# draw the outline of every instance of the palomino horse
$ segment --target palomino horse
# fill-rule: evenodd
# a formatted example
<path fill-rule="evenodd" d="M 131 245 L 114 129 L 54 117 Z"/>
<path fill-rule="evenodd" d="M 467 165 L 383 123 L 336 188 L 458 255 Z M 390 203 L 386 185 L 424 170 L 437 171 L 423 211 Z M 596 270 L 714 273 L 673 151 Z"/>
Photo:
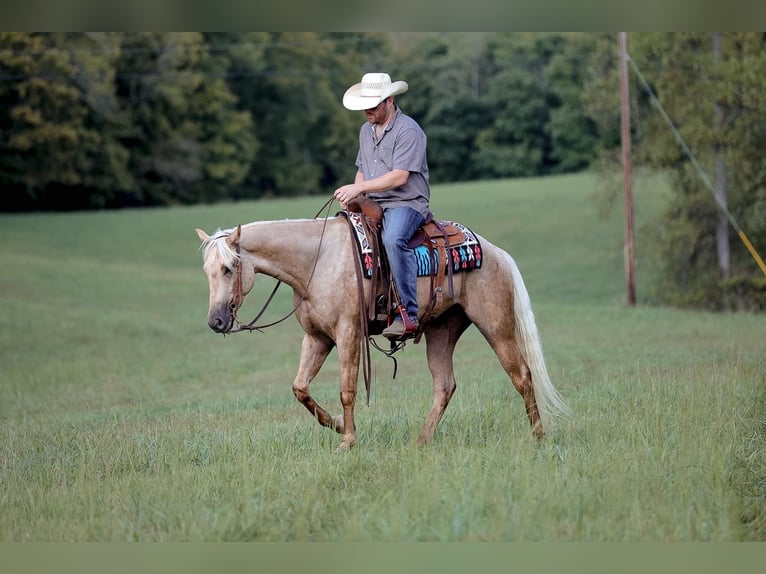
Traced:
<path fill-rule="evenodd" d="M 208 236 L 203 230 L 196 230 L 202 244 L 205 273 L 209 284 L 208 326 L 215 332 L 227 334 L 235 327 L 236 313 L 254 284 L 256 273 L 268 275 L 292 287 L 296 317 L 304 331 L 299 366 L 292 388 L 296 397 L 321 424 L 343 435 L 338 451 L 347 450 L 356 443 L 354 414 L 361 350 L 360 300 L 354 269 L 358 255 L 345 216 L 329 218 L 254 222 Z M 421 444 L 430 440 L 456 388 L 453 370 L 453 352 L 458 339 L 472 323 L 476 326 L 488 342 L 522 398 L 535 437 L 544 435 L 542 417 L 568 412 L 568 408 L 549 379 L 527 290 L 513 257 L 478 235 L 483 249 L 483 261 L 480 269 L 454 275 L 452 296 L 446 292 L 438 313 L 422 326 L 426 342 L 427 362 L 433 378 L 434 401 L 418 438 Z M 341 415 L 332 416 L 312 398 L 308 388 L 334 346 L 339 350 Z M 431 295 L 429 277 L 418 279 L 418 298 L 422 314 Z M 367 292 L 371 281 L 365 281 Z"/>

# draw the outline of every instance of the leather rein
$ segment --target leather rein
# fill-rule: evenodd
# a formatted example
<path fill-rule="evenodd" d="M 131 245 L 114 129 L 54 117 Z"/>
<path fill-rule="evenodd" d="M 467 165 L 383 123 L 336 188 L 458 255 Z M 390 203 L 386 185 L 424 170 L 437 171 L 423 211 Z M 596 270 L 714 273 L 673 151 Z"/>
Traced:
<path fill-rule="evenodd" d="M 249 323 L 242 323 L 237 316 L 237 311 L 244 298 L 242 290 L 242 268 L 239 242 L 236 246 L 237 259 L 235 291 L 230 306 L 232 325 L 238 325 L 223 335 L 245 331 L 257 331 L 262 332 L 263 329 L 276 325 L 286 320 L 295 313 L 306 297 L 302 296 L 292 309 L 280 319 L 266 324 L 256 325 L 272 301 L 283 281 L 278 280 L 262 307 L 255 317 Z M 305 291 L 307 292 L 317 266 L 331 206 L 335 198 L 331 196 L 329 200 L 325 202 L 314 217 L 316 219 L 327 208 L 317 251 L 312 270 L 305 287 Z"/>

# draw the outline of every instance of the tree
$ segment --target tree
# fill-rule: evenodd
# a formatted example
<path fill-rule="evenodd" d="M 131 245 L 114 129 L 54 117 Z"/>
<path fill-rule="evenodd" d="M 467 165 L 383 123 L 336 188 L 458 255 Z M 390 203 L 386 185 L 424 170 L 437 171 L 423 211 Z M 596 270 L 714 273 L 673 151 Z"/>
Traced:
<path fill-rule="evenodd" d="M 477 137 L 477 151 L 472 155 L 477 166 L 486 177 L 511 177 L 536 175 L 542 173 L 548 144 L 545 129 L 549 116 L 547 101 L 547 86 L 543 72 L 547 49 L 537 35 L 515 34 L 498 34 L 489 41 L 486 50 L 490 77 L 487 82 L 487 88 L 482 97 L 484 106 L 493 111 L 493 120 L 490 126 L 480 131 Z"/>
<path fill-rule="evenodd" d="M 0 64 L 6 76 L 0 86 L 1 129 L 3 135 L 0 141 L 0 185 L 2 189 L 2 209 L 71 209 L 100 206 L 106 203 L 109 191 L 129 187 L 132 181 L 127 168 L 127 152 L 113 137 L 112 125 L 116 102 L 110 91 L 113 74 L 108 53 L 89 51 L 94 41 L 111 43 L 107 34 L 96 38 L 85 35 L 3 33 L 0 37 Z"/>
<path fill-rule="evenodd" d="M 249 112 L 236 109 L 236 99 L 228 88 L 223 60 L 210 56 L 201 34 L 131 34 L 113 33 L 37 34 L 8 33 L 0 35 L 0 62 L 6 75 L 0 86 L 0 183 L 3 209 L 72 209 L 186 203 L 224 199 L 246 177 L 257 147 Z"/>
<path fill-rule="evenodd" d="M 363 65 L 371 53 L 381 49 L 383 40 L 379 35 L 303 33 L 286 32 L 249 34 L 235 37 L 241 47 L 229 56 L 233 68 L 242 72 L 229 79 L 232 90 L 238 95 L 241 109 L 248 109 L 254 119 L 253 130 L 260 143 L 258 161 L 252 165 L 240 194 L 244 197 L 259 197 L 263 195 L 298 195 L 310 193 L 330 193 L 339 184 L 353 178 L 358 126 L 363 118 L 344 109 L 341 102 L 345 89 L 361 77 Z"/>
<path fill-rule="evenodd" d="M 124 36 L 118 67 L 117 93 L 131 120 L 131 130 L 122 140 L 131 151 L 130 164 L 137 184 L 123 202 L 148 205 L 162 205 L 222 199 L 245 178 L 256 153 L 257 141 L 253 135 L 250 113 L 236 110 L 236 99 L 226 84 L 224 62 L 219 58 L 211 57 L 201 33 L 131 33 Z"/>
<path fill-rule="evenodd" d="M 486 177 L 472 160 L 479 132 L 491 125 L 492 115 L 481 99 L 485 80 L 483 55 L 487 34 L 473 34 L 443 33 L 421 35 L 411 45 L 405 44 L 395 55 L 391 67 L 396 70 L 397 78 L 407 79 L 411 85 L 410 91 L 399 100 L 403 110 L 420 123 L 428 137 L 428 162 L 432 182 L 462 181 Z"/>
<path fill-rule="evenodd" d="M 583 96 L 584 88 L 589 79 L 588 64 L 597 42 L 597 36 L 590 34 L 572 34 L 562 37 L 550 54 L 550 58 L 544 70 L 546 82 L 550 89 L 548 104 L 550 111 L 548 122 L 545 129 L 550 142 L 550 151 L 547 159 L 548 173 L 560 173 L 577 171 L 588 167 L 596 157 L 600 140 L 596 124 L 587 113 Z"/>
<path fill-rule="evenodd" d="M 130 120 L 122 111 L 114 90 L 115 72 L 115 62 L 119 53 L 121 33 L 75 33 L 54 35 L 50 40 L 59 48 L 68 52 L 74 70 L 69 80 L 78 90 L 85 109 L 85 114 L 79 127 L 81 135 L 79 149 L 81 161 L 76 165 L 82 177 L 82 185 L 61 189 L 61 193 L 72 208 L 98 208 L 112 205 L 120 195 L 135 185 L 133 174 L 129 170 L 129 152 L 119 140 Z"/>
<path fill-rule="evenodd" d="M 588 166 L 595 157 L 598 140 L 596 126 L 586 113 L 581 94 L 587 78 L 587 63 L 594 41 L 592 35 L 530 34 L 509 33 L 489 37 L 485 52 L 487 78 L 481 99 L 483 108 L 491 114 L 492 122 L 478 132 L 472 158 L 484 177 L 506 177 L 540 175 L 578 170 Z"/>

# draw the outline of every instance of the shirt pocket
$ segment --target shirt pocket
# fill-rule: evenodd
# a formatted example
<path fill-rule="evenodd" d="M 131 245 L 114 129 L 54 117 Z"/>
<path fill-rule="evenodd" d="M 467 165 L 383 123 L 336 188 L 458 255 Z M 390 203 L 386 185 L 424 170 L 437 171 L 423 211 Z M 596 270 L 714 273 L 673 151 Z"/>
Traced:
<path fill-rule="evenodd" d="M 390 133 L 388 133 L 375 148 L 374 158 L 380 169 L 378 173 L 391 171 L 395 167 L 393 166 L 394 154 L 394 139 Z"/>

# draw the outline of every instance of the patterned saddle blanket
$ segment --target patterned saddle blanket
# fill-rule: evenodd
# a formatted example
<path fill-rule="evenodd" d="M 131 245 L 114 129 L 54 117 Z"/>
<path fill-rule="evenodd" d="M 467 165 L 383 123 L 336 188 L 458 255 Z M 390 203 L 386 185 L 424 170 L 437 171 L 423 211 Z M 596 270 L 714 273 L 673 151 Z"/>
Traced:
<path fill-rule="evenodd" d="M 415 250 L 418 276 L 427 276 L 438 274 L 440 264 L 447 270 L 447 265 L 451 266 L 453 273 L 470 271 L 481 267 L 482 261 L 482 249 L 477 236 L 467 227 L 459 223 L 443 220 L 442 225 L 450 224 L 462 232 L 465 240 L 460 244 L 448 247 L 445 252 L 444 261 L 439 261 L 438 251 L 429 249 L 426 245 L 419 245 Z M 373 261 L 373 251 L 364 230 L 360 213 L 345 212 L 354 227 L 358 250 L 365 278 L 370 279 L 379 262 Z"/>

